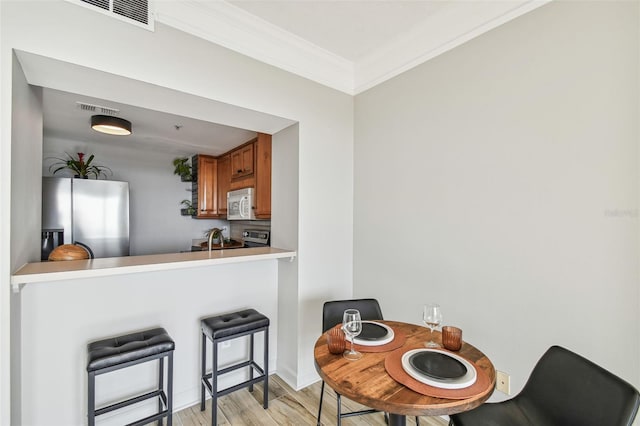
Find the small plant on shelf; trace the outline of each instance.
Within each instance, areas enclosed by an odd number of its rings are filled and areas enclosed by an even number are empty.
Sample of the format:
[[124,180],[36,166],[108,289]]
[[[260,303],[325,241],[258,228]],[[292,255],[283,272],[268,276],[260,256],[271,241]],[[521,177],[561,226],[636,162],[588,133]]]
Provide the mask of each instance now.
[[185,216],[192,216],[196,214],[196,208],[195,208],[190,200],[185,199],[181,201],[181,205],[185,207],[181,209],[181,214]]
[[193,179],[192,170],[192,166],[188,163],[189,159],[185,157],[180,158],[176,158],[173,160],[174,170],[174,174],[181,176],[181,181],[186,182],[191,182]]
[[112,174],[111,168],[93,163],[94,157],[96,157],[92,154],[85,160],[85,154],[81,152],[76,154],[77,158],[70,154],[66,153],[67,158],[49,157],[51,159],[58,160],[49,166],[49,169],[54,175],[59,172],[67,170],[71,171],[76,178],[82,178],[86,179],[93,175],[96,180],[101,176],[107,177],[107,173]]

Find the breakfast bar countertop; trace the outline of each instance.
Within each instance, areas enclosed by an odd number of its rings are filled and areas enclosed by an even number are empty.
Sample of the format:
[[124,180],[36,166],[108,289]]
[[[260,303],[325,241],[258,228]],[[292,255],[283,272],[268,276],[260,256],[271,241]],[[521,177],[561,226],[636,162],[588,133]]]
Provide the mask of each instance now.
[[291,261],[297,256],[295,251],[270,247],[257,247],[253,248],[239,248],[228,250],[222,250],[161,254],[66,261],[27,263],[11,276],[11,284],[14,292],[18,292],[22,284],[59,281],[80,278],[86,278],[108,276],[132,273],[178,269],[264,260],[287,258]]

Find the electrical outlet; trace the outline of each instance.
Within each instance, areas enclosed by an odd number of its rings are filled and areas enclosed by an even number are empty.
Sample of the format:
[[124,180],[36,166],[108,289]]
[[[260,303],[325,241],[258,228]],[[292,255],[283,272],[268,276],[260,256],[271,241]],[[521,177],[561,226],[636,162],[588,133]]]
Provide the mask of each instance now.
[[226,349],[231,347],[231,342],[229,341],[224,341],[220,343],[222,344],[221,345],[222,349]]
[[511,394],[510,389],[510,377],[507,373],[500,371],[496,370],[496,386],[497,390],[509,395]]

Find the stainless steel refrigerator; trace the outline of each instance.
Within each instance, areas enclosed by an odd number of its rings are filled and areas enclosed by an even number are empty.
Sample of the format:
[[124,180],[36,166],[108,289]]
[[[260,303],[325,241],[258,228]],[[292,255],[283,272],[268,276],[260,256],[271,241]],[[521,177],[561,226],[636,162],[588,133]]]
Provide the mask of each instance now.
[[63,240],[64,244],[82,243],[90,247],[96,258],[125,256],[129,256],[129,182],[68,178],[43,177],[42,210],[42,225],[43,231],[50,229],[63,229]]

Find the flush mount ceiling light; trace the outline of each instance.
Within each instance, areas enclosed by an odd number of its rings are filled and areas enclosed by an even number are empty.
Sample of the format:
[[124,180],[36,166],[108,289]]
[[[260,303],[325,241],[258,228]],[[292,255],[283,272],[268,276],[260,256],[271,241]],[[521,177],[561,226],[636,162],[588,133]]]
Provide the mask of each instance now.
[[95,115],[91,117],[91,126],[93,130],[112,135],[131,135],[132,125],[128,120],[116,117],[104,115]]

